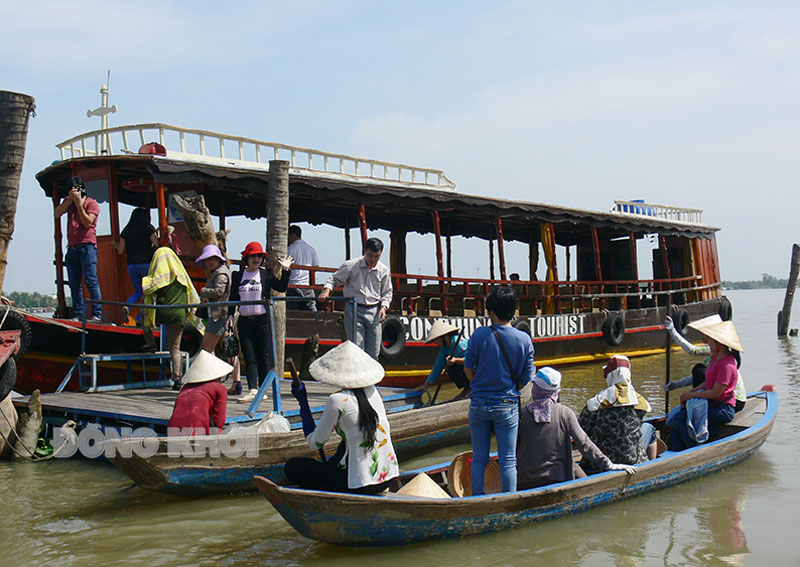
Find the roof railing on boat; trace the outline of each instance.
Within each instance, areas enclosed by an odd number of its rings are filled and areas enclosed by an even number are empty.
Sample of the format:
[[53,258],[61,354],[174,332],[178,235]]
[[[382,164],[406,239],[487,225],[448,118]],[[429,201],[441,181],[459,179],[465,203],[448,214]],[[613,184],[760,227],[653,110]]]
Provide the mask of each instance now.
[[703,224],[703,209],[691,209],[683,207],[672,207],[668,205],[658,205],[641,201],[614,201],[614,205],[611,209],[611,213],[643,218],[657,218],[667,220],[674,222],[680,222],[690,224]]
[[57,144],[62,160],[91,156],[137,154],[140,147],[155,140],[166,148],[168,158],[218,165],[240,167],[268,171],[268,161],[282,159],[289,161],[291,167],[314,176],[344,176],[384,183],[417,186],[434,189],[455,190],[455,184],[440,170],[363,158],[207,131],[156,123],[113,127],[84,133]]

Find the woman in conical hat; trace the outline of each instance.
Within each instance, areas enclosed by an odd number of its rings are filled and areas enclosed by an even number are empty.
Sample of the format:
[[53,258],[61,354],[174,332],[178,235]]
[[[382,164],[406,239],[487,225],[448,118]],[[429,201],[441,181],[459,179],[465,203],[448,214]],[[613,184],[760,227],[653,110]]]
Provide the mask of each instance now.
[[218,380],[230,373],[233,367],[205,350],[200,349],[183,378],[183,387],[176,400],[172,415],[168,423],[168,435],[208,435],[211,431],[211,426],[220,431],[226,423],[227,389]]
[[[687,354],[698,356],[704,356],[704,361],[693,368],[693,374],[677,380],[672,380],[664,384],[664,392],[689,386],[698,387],[697,378],[701,377],[711,360],[711,352],[708,344],[695,345],[690,342],[675,329],[672,319],[668,315],[663,323],[670,336],[672,341],[679,345]],[[734,391],[735,405],[735,412],[741,411],[744,407],[747,397],[747,392],[741,372],[738,372],[736,387]],[[689,327],[701,333],[703,327],[723,322],[719,314],[714,314],[689,323]],[[737,351],[732,351],[737,360],[737,369],[741,362]]]
[[737,354],[743,351],[735,326],[732,321],[724,321],[699,328],[705,342],[710,347],[711,359],[705,373],[705,383],[680,395],[681,409],[670,414],[667,423],[672,430],[671,449],[678,450],[697,445],[697,440],[690,434],[686,403],[693,398],[708,400],[707,421],[709,426],[727,423],[733,419],[735,412],[735,401],[734,392],[738,378]]
[[308,403],[304,384],[292,385],[292,393],[299,402],[303,428],[309,447],[315,451],[324,446],[334,431],[344,438],[335,455],[326,462],[308,458],[292,458],[285,464],[285,474],[291,482],[305,488],[338,492],[376,493],[388,489],[389,481],[399,475],[398,463],[391,440],[389,423],[380,393],[375,386],[386,374],[379,363],[350,341],[345,341],[313,362],[308,370],[316,380],[341,388],[339,392],[330,395],[318,424],[314,423]]
[[425,391],[439,380],[444,369],[451,380],[461,391],[456,398],[461,398],[469,393],[469,382],[464,372],[464,358],[468,344],[468,339],[460,336],[458,328],[444,321],[436,320],[433,324],[425,340],[425,344],[433,343],[440,348],[435,362],[428,376],[423,384],[416,388],[417,391]]

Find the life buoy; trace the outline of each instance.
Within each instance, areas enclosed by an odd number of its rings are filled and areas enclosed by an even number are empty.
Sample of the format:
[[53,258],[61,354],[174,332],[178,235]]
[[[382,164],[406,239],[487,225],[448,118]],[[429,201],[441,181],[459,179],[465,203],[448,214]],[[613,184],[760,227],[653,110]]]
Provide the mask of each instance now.
[[394,316],[388,316],[384,321],[382,327],[381,354],[386,357],[390,358],[398,356],[404,350],[405,344],[405,337],[406,333],[405,328],[401,320]]
[[531,335],[531,328],[529,323],[527,319],[516,319],[512,324],[512,326],[528,335]]
[[688,312],[684,308],[675,307],[673,311],[672,317],[675,329],[682,335],[686,334],[688,330],[689,319]]
[[720,306],[718,312],[722,320],[725,321],[732,320],[733,316],[733,311],[731,302],[725,297],[720,297]]
[[0,322],[5,316],[5,320],[0,330],[17,330],[21,331],[20,336],[20,349],[16,356],[21,357],[27,352],[30,346],[32,338],[32,331],[29,323],[23,314],[16,310],[5,307],[0,309]]
[[623,340],[625,332],[625,328],[624,321],[621,315],[616,313],[610,313],[604,322],[603,327],[603,335],[607,343],[611,346],[619,346]]
[[15,385],[17,377],[17,369],[15,357],[10,356],[0,369],[0,401],[4,400],[13,389]]

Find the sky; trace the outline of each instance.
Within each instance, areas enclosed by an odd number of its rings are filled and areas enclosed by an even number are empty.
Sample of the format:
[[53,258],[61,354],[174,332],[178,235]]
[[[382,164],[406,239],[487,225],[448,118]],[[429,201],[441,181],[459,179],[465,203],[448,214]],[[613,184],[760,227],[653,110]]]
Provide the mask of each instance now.
[[[727,280],[760,279],[763,272],[787,278],[792,244],[798,241],[797,140],[800,123],[800,3],[760,1],[631,1],[409,2],[325,1],[160,2],[64,2],[8,3],[4,7],[4,39],[0,44],[0,88],[34,96],[38,110],[30,125],[14,232],[4,290],[54,292],[52,207],[34,176],[59,156],[54,144],[99,127],[99,118],[87,118],[86,110],[100,106],[99,88],[111,70],[111,125],[157,122],[444,170],[460,192],[607,211],[616,199],[643,199],[652,203],[704,209],[703,223],[722,229],[717,236],[722,275]],[[303,236],[318,248],[323,265],[337,266],[344,258],[342,233],[310,226]],[[454,270],[465,276],[487,276],[485,242],[476,256],[473,241],[455,247]],[[409,239],[409,269],[434,273],[433,240]],[[230,222],[232,250],[264,235],[264,223]],[[509,246],[509,273],[525,266],[525,246]]]

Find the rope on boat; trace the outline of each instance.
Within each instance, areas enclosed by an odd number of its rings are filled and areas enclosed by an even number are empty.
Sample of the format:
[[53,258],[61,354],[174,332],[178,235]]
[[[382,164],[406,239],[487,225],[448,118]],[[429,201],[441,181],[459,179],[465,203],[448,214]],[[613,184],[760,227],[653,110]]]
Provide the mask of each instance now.
[[[30,455],[22,454],[11,442],[9,438],[0,430],[0,436],[17,456],[30,462],[36,462],[49,460],[56,457],[67,444],[65,443],[49,455],[41,456],[36,455],[21,439],[16,429],[15,425],[6,414],[2,407],[0,407],[0,413],[10,427],[12,432],[21,445]],[[70,420],[63,425],[67,427],[74,429],[76,425],[74,421]],[[1,321],[0,326],[2,326]]]

